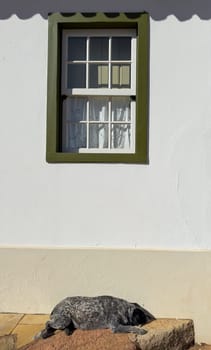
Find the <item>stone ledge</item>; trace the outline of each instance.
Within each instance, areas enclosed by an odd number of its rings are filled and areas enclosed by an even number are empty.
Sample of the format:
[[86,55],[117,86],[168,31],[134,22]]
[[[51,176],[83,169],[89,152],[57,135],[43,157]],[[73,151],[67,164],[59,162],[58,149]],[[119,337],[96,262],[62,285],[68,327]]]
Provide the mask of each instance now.
[[190,348],[190,350],[211,350],[211,345],[209,345],[205,343],[200,343],[202,344],[197,344]]
[[20,350],[98,350],[162,350],[185,350],[191,347],[194,343],[194,328],[192,320],[161,319],[158,319],[143,327],[148,330],[147,335],[139,336],[132,334],[114,334],[109,330],[98,330],[88,331],[76,330],[71,337],[66,336],[63,331],[49,338],[44,340],[40,339],[35,341],[20,348]]
[[168,350],[185,350],[190,348],[194,343],[194,325],[192,320],[170,319],[158,319],[142,327],[149,332],[144,336],[130,335],[129,338],[137,344],[139,349],[144,350],[159,350],[163,349]]
[[91,331],[83,330],[77,330],[70,336],[65,335],[64,332],[59,332],[55,335],[49,338],[42,340],[43,339],[36,340],[29,344],[20,348],[19,350],[138,350],[138,348],[134,342],[130,340],[127,334],[113,334],[109,329],[105,329],[101,330],[95,330]]

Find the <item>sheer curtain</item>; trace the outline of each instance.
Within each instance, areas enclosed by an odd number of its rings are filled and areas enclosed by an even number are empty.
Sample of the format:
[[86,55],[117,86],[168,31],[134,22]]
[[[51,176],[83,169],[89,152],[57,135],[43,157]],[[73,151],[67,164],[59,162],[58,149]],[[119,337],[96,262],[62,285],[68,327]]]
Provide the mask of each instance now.
[[89,99],[89,122],[90,120],[89,129],[89,147],[92,148],[100,148],[98,149],[108,148],[109,143],[108,136],[109,138],[108,131],[108,98],[102,97],[94,97]]
[[63,104],[64,113],[63,114],[63,119],[62,142],[62,152],[70,152],[77,153],[80,148],[86,148],[86,144],[87,134],[86,130],[87,126],[86,127],[87,103],[87,97],[72,97],[66,99]]
[[[128,97],[112,97],[112,98],[99,96],[99,97],[73,97],[65,99],[64,106],[63,135],[62,152],[78,152],[82,149],[112,149],[129,149],[131,142],[131,128],[130,105],[130,101]],[[111,114],[109,118],[109,100],[111,105]]]
[[131,144],[131,126],[130,105],[130,101],[128,97],[113,97],[112,102],[112,122],[113,122],[112,126],[111,141],[111,146],[112,148],[123,149],[129,149]]

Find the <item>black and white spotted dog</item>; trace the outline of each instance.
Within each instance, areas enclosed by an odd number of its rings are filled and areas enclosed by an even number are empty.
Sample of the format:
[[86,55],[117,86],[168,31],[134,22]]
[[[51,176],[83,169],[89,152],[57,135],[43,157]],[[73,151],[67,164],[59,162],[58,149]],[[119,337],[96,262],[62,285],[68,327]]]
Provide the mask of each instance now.
[[99,329],[104,329],[109,328],[115,333],[133,333],[142,335],[148,332],[142,328],[135,327],[137,326],[141,326],[155,319],[149,312],[136,303],[131,303],[125,300],[110,296],[84,297],[77,296],[75,297],[67,297],[55,306],[50,315],[50,319],[46,324],[45,329],[40,332],[35,338],[46,338],[53,335],[56,330],[64,330],[68,336],[76,329],[88,330]]

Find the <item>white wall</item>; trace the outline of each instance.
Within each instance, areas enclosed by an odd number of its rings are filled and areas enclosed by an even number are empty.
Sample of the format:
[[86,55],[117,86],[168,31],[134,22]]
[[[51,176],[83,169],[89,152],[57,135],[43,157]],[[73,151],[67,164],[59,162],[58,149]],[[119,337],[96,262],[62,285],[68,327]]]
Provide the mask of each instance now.
[[23,21],[15,16],[0,21],[0,121],[0,147],[1,151],[0,168],[0,245],[90,246],[195,249],[211,249],[211,53],[211,20],[204,21],[196,16],[182,23],[172,15],[161,21],[151,19],[150,34],[150,125],[149,165],[81,164],[47,164],[45,160],[47,53],[47,20],[38,15]]

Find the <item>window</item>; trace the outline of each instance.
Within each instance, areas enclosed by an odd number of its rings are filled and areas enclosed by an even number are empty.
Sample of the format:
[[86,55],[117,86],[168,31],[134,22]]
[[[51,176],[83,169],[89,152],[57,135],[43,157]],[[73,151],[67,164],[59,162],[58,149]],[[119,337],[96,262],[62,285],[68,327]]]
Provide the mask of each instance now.
[[135,122],[136,66],[136,32],[134,29],[120,30],[116,29],[110,30],[95,30],[64,30],[62,42],[62,95],[64,96],[62,110],[62,152],[77,153],[135,153]]
[[148,90],[147,86],[148,80],[148,14],[133,14],[129,15],[121,14],[99,14],[78,14],[68,15],[54,14],[49,17],[49,36],[48,107],[47,130],[47,162],[111,162],[146,163],[148,159],[147,154],[147,100]]

